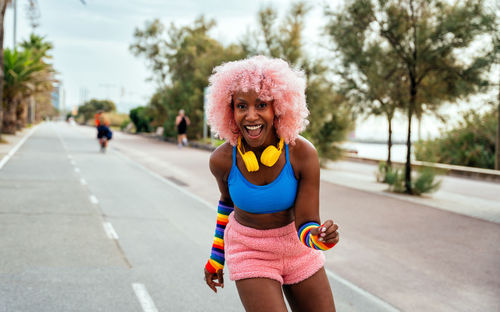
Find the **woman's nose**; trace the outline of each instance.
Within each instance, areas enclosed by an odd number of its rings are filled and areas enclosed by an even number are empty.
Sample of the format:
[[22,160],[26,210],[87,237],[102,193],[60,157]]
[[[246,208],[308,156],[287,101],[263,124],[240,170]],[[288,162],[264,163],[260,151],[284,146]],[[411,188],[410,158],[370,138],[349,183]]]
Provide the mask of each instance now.
[[256,120],[258,118],[258,114],[256,109],[253,107],[249,107],[248,112],[246,118],[248,120]]

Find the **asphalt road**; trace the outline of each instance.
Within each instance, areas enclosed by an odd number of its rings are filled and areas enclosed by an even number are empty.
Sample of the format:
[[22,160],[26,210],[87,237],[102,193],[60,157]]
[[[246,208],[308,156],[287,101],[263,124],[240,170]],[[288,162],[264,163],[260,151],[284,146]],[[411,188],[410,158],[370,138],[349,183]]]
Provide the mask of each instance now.
[[[208,153],[190,148],[179,150],[173,145],[135,136],[116,134],[107,154],[99,153],[93,129],[52,123],[41,125],[0,172],[0,311],[157,311],[242,311],[233,282],[227,282],[224,290],[215,295],[203,283],[201,271],[209,251],[214,226],[217,189],[208,169]],[[321,209],[323,217],[332,217],[341,227],[341,243],[327,254],[327,268],[339,311],[500,311],[500,225],[415,203],[328,182],[321,182]]]

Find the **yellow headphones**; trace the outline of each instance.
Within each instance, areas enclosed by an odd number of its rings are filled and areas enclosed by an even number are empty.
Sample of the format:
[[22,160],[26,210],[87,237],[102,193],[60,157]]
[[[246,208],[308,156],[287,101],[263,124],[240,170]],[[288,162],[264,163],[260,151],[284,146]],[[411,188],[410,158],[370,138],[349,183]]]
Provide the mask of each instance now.
[[[261,155],[260,160],[261,163],[271,168],[278,160],[283,148],[284,142],[282,138],[281,138],[278,145],[278,148],[272,145],[268,146]],[[242,152],[241,149],[242,146],[241,141],[241,135],[238,139],[238,143],[237,148],[243,160],[246,167],[249,172],[254,172],[259,170],[259,165],[256,157],[254,151]]]

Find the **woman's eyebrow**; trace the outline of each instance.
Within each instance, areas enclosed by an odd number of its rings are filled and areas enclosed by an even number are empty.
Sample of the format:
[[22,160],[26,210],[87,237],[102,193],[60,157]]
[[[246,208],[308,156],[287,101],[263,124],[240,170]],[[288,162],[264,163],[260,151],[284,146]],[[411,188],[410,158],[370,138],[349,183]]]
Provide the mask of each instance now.
[[246,103],[246,100],[243,98],[236,98],[237,101]]

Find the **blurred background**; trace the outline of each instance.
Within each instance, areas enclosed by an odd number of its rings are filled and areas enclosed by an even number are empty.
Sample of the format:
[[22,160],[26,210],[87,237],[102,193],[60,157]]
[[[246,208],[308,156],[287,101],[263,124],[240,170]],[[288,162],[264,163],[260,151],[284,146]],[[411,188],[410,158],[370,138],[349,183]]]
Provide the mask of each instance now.
[[[199,267],[207,254],[212,227],[213,205],[220,195],[207,166],[209,152],[224,142],[210,131],[205,112],[208,78],[216,65],[260,54],[285,60],[304,72],[307,80],[306,97],[310,112],[308,128],[302,133],[318,150],[321,167],[321,211],[341,223],[343,244],[327,256],[327,267],[340,311],[499,311],[500,203],[498,182],[500,178],[500,3],[495,0],[391,0],[294,1],[280,0],[209,1],[201,0],[168,1],[160,0],[0,0],[0,70],[0,98],[0,269],[11,274],[0,275],[0,311],[80,310],[97,311],[113,297],[117,311],[129,310],[139,303],[128,299],[131,283],[141,303],[145,292],[136,283],[138,279],[148,285],[158,306],[199,307],[209,301],[214,311],[226,299],[236,312],[241,310],[234,287],[226,291],[231,295],[211,296],[195,271],[182,278],[162,267],[166,258],[171,266]],[[98,153],[94,129],[97,111],[104,111],[114,134],[109,154]],[[182,108],[191,121],[187,131],[190,148],[177,147],[175,119]],[[60,308],[68,290],[75,305]],[[172,256],[173,247],[183,255],[182,259]],[[101,269],[110,280],[101,280]],[[187,299],[186,289],[194,289]],[[80,293],[84,281],[88,287]]]
[[[168,1],[19,1],[10,1],[4,17],[4,46],[8,51],[33,49],[37,43],[45,46],[40,60],[48,65],[49,79],[53,79],[50,102],[60,116],[72,114],[79,123],[86,123],[96,108],[89,104],[91,100],[112,102],[113,126],[126,128],[130,114],[140,115],[145,123],[128,130],[152,133],[162,126],[165,136],[176,136],[173,125],[177,109],[184,108],[194,123],[188,134],[191,139],[201,139],[203,135],[203,94],[208,83],[207,79],[213,67],[224,62],[259,54],[283,58],[296,67],[304,70],[308,78],[308,103],[311,111],[310,126],[304,134],[318,146],[321,155],[335,159],[342,148],[364,157],[388,159],[388,144],[392,145],[392,159],[403,162],[406,158],[408,131],[408,106],[412,109],[411,141],[428,141],[418,146],[417,159],[492,168],[495,160],[482,154],[494,153],[494,143],[485,139],[484,150],[477,151],[478,156],[491,159],[454,159],[450,156],[438,156],[435,138],[441,138],[477,119],[486,122],[498,115],[498,26],[499,10],[497,1],[455,2],[472,9],[452,11],[454,1],[443,1],[450,8],[438,8],[434,2],[416,1],[419,27],[419,43],[429,57],[418,56],[414,61],[396,51],[402,51],[411,57],[412,40],[408,37],[412,31],[407,19],[408,7],[401,6],[397,18],[392,20],[387,16],[390,5],[384,8],[374,2],[369,12],[358,8],[369,7],[370,1],[311,1],[303,2],[281,1],[244,1],[229,3],[222,1],[186,1],[179,3]],[[410,104],[410,66],[414,66],[417,95],[414,103]],[[35,94],[31,103],[40,118],[49,113]],[[471,19],[471,24],[460,28],[461,19]],[[391,43],[389,32],[399,37],[397,43]],[[493,123],[489,123],[490,130],[495,131]]]

